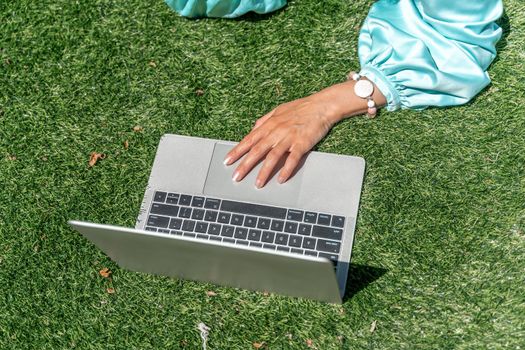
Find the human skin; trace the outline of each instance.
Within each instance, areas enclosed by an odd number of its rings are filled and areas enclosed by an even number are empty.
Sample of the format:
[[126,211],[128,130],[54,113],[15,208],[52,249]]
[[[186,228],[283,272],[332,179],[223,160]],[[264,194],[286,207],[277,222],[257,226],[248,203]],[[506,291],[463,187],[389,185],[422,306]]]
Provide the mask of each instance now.
[[[284,183],[289,179],[298,165],[302,157],[314,147],[329,131],[336,123],[348,117],[366,113],[367,109],[367,101],[356,96],[354,92],[355,81],[350,80],[331,86],[309,96],[282,104],[257,120],[252,130],[226,155],[224,163],[228,165],[232,165],[243,156],[247,155],[240,161],[233,174],[233,181],[241,181],[264,156],[263,164],[257,176],[255,186],[261,189],[267,182],[269,177],[282,158],[286,158],[284,165],[280,170],[278,177],[278,183]],[[386,105],[386,100],[383,94],[374,86],[373,98],[378,108]]]

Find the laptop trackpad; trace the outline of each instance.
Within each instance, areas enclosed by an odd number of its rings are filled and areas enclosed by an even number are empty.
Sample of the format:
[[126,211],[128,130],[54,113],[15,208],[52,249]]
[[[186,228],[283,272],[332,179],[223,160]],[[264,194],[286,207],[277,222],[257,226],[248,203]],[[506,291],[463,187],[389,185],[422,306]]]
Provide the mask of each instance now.
[[[277,183],[278,172],[274,171],[270,179],[263,188],[259,189],[255,188],[255,180],[262,165],[261,161],[241,182],[236,182],[232,180],[233,173],[242,159],[229,166],[223,164],[226,154],[233,148],[234,144],[226,144],[217,142],[215,145],[203,192],[206,195],[271,205],[293,207],[297,206],[303,174],[302,167],[297,170],[293,177],[283,184]],[[282,162],[277,168],[279,171],[282,166]]]

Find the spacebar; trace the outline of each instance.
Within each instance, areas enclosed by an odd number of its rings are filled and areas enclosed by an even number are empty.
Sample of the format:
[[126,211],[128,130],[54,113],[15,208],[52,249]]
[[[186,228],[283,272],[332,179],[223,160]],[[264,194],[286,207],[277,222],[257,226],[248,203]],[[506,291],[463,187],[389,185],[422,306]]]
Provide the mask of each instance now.
[[221,209],[223,211],[233,212],[238,213],[250,215],[270,217],[272,218],[285,219],[287,211],[286,209],[282,208],[253,204],[249,203],[237,202],[226,200],[222,200]]

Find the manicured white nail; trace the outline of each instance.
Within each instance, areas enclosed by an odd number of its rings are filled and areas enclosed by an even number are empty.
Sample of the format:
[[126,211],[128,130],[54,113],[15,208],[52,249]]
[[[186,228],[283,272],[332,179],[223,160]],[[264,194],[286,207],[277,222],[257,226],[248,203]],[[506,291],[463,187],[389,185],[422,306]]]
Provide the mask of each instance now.
[[227,157],[224,161],[223,163],[224,165],[228,165],[230,163],[231,159],[231,157]]
[[257,179],[255,184],[256,188],[260,189],[262,187],[263,183],[261,180]]
[[240,173],[237,171],[235,171],[233,175],[233,181],[237,182],[239,181]]
[[281,184],[285,181],[284,177],[280,177],[282,176],[278,177],[278,183]]

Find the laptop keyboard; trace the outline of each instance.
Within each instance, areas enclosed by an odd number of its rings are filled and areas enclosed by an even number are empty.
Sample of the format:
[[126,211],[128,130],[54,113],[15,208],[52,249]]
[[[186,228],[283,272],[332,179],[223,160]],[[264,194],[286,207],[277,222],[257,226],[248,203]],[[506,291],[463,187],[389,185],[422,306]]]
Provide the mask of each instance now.
[[303,255],[324,257],[329,259],[336,267],[341,249],[341,243],[344,231],[345,217],[323,213],[278,207],[177,193],[172,193],[156,191],[153,200],[148,217],[145,230],[215,241],[219,241],[241,245],[293,253]]

